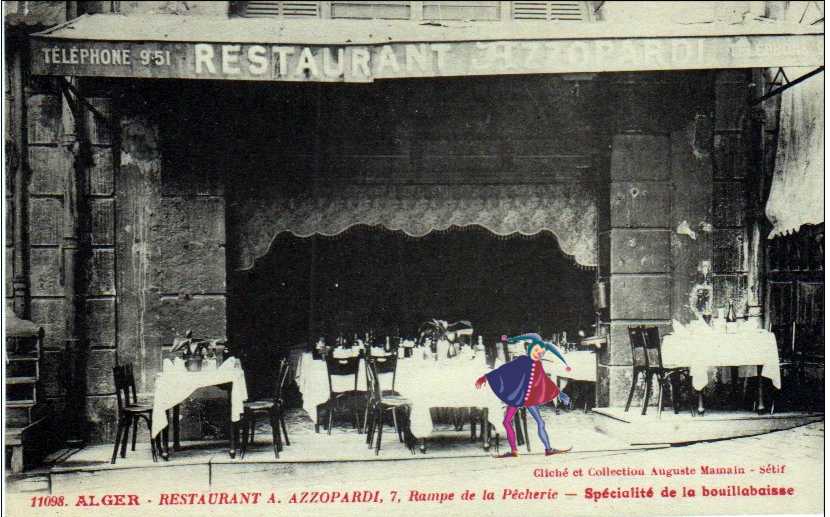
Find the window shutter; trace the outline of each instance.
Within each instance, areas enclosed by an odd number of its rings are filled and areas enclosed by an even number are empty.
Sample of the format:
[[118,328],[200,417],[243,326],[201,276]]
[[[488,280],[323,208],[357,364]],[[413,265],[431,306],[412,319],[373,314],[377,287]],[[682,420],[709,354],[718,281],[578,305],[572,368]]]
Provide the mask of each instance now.
[[514,20],[532,20],[555,21],[590,21],[590,15],[588,2],[572,1],[514,1],[512,4],[512,16]]
[[314,1],[248,1],[245,6],[243,16],[250,17],[267,17],[290,18],[315,18],[320,16],[320,2]]

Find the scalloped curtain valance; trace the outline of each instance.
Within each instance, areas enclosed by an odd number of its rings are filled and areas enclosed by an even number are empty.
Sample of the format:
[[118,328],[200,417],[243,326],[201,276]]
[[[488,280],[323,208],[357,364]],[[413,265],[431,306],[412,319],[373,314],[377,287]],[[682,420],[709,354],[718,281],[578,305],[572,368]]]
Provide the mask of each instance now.
[[572,256],[579,265],[591,267],[596,266],[596,196],[590,185],[565,183],[534,185],[329,185],[301,193],[260,195],[238,202],[234,208],[237,212],[237,251],[232,257],[236,269],[244,270],[253,267],[255,260],[267,254],[276,236],[283,232],[289,232],[299,237],[318,235],[335,236],[356,225],[381,226],[392,231],[401,231],[412,237],[421,237],[433,231],[441,231],[453,227],[480,226],[499,236],[515,234],[532,235],[545,231],[555,235],[563,252]]

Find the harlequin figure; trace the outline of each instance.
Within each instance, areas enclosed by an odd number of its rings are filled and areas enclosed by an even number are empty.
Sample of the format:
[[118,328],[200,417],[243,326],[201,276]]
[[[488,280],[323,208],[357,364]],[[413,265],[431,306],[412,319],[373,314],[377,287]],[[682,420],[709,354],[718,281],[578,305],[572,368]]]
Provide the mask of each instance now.
[[558,398],[565,404],[569,404],[569,399],[545,373],[541,361],[546,352],[550,351],[564,363],[567,371],[571,370],[560,350],[552,343],[544,341],[538,334],[531,333],[508,338],[502,335],[502,341],[509,343],[525,342],[527,355],[520,356],[477,379],[475,386],[479,389],[488,382],[495,395],[507,405],[505,416],[503,421],[511,451],[498,457],[505,458],[518,456],[515,432],[511,424],[514,416],[520,408],[525,407],[535,420],[539,436],[545,447],[545,456],[568,451],[553,449],[550,445],[544,422],[540,414],[538,406]]

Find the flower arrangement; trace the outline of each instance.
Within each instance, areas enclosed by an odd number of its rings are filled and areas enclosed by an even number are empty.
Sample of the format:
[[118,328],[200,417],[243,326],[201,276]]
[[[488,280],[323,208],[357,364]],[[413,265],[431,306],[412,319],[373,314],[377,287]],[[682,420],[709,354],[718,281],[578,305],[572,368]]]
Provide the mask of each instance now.
[[208,340],[193,338],[191,330],[187,330],[184,339],[179,339],[175,340],[170,352],[176,354],[180,354],[181,358],[185,361],[185,365],[188,371],[201,371],[203,357],[207,354],[210,344]]

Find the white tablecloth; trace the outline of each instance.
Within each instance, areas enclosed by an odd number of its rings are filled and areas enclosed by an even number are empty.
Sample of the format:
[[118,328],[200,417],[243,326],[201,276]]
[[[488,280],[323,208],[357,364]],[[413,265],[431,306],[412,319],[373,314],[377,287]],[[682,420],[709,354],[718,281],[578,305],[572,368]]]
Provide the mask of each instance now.
[[574,381],[580,381],[597,382],[597,364],[596,353],[591,351],[572,351],[570,352],[562,352],[571,369],[570,373],[565,370],[565,365],[556,357],[549,353],[545,357],[545,361],[542,363],[545,371],[555,381],[557,377],[568,379]]
[[489,371],[483,353],[478,354],[475,358],[463,353],[452,359],[443,358],[436,361],[429,355],[425,358],[417,349],[412,358],[399,361],[398,365],[396,389],[404,397],[412,402],[411,419],[412,433],[419,438],[428,436],[433,431],[433,424],[430,412],[430,407],[475,407],[489,409],[489,422],[499,425],[503,417],[504,405],[493,393],[489,386],[485,386],[478,390],[474,386],[476,380]]
[[[410,400],[412,406],[411,425],[413,434],[418,437],[428,436],[432,432],[433,424],[429,410],[433,407],[467,407],[488,408],[489,420],[500,429],[505,406],[486,385],[479,390],[473,385],[479,377],[489,372],[483,351],[477,352],[474,357],[469,347],[464,347],[458,356],[450,359],[446,358],[446,349],[439,344],[438,361],[434,359],[428,348],[415,349],[412,357],[398,360],[395,389],[404,397]],[[301,357],[297,370],[296,380],[303,397],[303,406],[311,418],[315,418],[317,406],[330,398],[325,361],[313,359],[311,353],[305,353]],[[573,380],[596,381],[596,357],[594,352],[567,352],[566,359],[572,368],[572,372],[565,372],[564,367],[557,358],[554,363],[542,363],[546,371],[554,381],[557,375]],[[333,391],[340,392],[354,389],[354,377],[332,376]],[[361,361],[358,376],[358,390],[366,390],[364,362]],[[383,390],[391,389],[391,374],[380,374],[380,383]],[[497,360],[496,368],[504,362]]]
[[232,367],[232,359],[228,359],[220,369],[206,370],[198,372],[178,371],[164,371],[158,374],[156,378],[153,403],[152,424],[152,436],[154,437],[168,425],[165,411],[172,408],[186,399],[196,390],[200,388],[230,383],[231,387],[230,399],[231,421],[235,422],[239,421],[244,409],[243,405],[248,396],[247,387],[243,370],[239,368]]
[[710,368],[735,366],[742,367],[739,376],[756,376],[756,366],[762,366],[762,376],[771,380],[773,386],[780,389],[781,382],[778,350],[774,334],[764,330],[753,329],[732,333],[725,333],[714,330],[665,335],[662,344],[662,356],[665,367],[689,367],[694,389],[700,391],[708,384],[708,372]]

